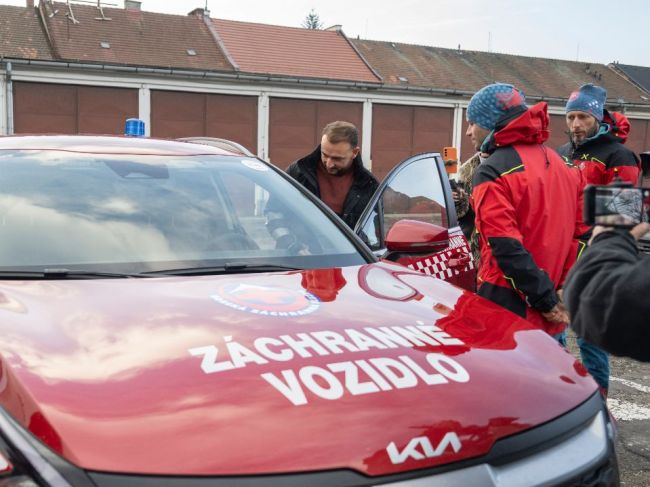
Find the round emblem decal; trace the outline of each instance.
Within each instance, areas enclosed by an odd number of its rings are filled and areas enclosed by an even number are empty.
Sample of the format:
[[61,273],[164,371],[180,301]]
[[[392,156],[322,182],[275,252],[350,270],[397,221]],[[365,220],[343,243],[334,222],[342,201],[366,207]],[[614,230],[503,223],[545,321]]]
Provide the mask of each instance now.
[[316,296],[304,290],[294,290],[282,288],[246,284],[228,283],[219,287],[216,294],[210,297],[220,303],[231,308],[250,313],[265,316],[290,317],[307,315],[318,309],[320,302]]

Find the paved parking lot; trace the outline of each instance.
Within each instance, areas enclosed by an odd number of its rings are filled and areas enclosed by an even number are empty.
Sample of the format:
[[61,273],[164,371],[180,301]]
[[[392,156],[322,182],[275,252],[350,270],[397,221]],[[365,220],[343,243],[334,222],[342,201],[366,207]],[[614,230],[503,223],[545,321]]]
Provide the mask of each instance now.
[[[611,357],[611,372],[608,405],[618,424],[618,435],[617,448],[621,474],[621,485],[628,487],[650,487],[650,363],[642,363],[629,359]],[[577,348],[574,336],[570,335],[568,343],[571,351],[578,356]]]

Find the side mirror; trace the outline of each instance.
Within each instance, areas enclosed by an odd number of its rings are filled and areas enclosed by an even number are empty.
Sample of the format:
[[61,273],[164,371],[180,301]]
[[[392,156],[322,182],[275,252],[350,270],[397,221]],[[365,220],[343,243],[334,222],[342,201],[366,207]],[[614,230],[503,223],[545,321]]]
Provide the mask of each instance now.
[[449,243],[449,238],[448,229],[434,224],[405,219],[395,223],[388,232],[385,241],[386,248],[392,252],[428,253],[438,251],[447,247]]

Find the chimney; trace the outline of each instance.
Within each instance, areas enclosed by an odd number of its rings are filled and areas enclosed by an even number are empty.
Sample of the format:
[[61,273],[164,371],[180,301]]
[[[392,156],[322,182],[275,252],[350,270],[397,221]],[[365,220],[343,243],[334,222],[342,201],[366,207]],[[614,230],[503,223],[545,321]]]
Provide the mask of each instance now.
[[335,24],[337,25],[333,25],[323,30],[330,31],[341,32],[342,30],[342,25],[340,24]]
[[34,0],[26,0],[26,7],[29,8],[33,9],[34,7]]
[[133,0],[125,0],[124,5],[124,6],[126,10],[139,11],[141,10],[141,1]]
[[189,15],[187,16],[196,16],[200,18],[209,18],[210,16],[210,11],[206,8],[196,8],[187,14]]

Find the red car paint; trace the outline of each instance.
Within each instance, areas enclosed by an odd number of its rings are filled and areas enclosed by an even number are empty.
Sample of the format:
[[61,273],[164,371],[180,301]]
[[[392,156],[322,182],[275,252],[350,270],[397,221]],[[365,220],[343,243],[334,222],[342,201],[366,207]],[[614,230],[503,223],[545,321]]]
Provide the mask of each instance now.
[[[355,267],[283,273],[125,280],[3,281],[0,285],[0,319],[3,323],[0,402],[20,424],[73,464],[90,470],[154,474],[195,475],[278,473],[348,468],[373,476],[433,466],[486,454],[495,441],[558,417],[587,399],[597,388],[581,366],[550,337],[499,307],[444,282],[393,264],[378,263]],[[334,364],[381,358],[411,361],[432,375],[428,354],[443,357],[449,374],[451,360],[467,372],[468,379],[427,385],[420,376],[414,386],[354,395],[345,387],[344,373],[332,372],[343,384],[343,392],[336,398],[324,399],[303,384],[305,404],[295,405],[261,375],[282,377],[282,371],[327,371]],[[212,365],[234,359],[225,346],[236,343],[255,351],[255,339],[267,338],[268,349],[280,354],[279,337],[327,331],[349,337],[344,330],[358,330],[418,325],[435,325],[450,336],[437,341],[441,344],[352,351],[339,346],[340,352],[301,358],[296,352],[290,360],[245,361],[245,366],[206,373]],[[439,456],[393,464],[386,449],[392,443],[401,452],[413,437],[427,437],[434,448],[450,432],[457,434],[461,448],[446,447]],[[216,346],[216,358],[195,351]],[[317,387],[328,389],[321,377],[311,375]],[[362,372],[358,380],[369,381],[369,376]]]

